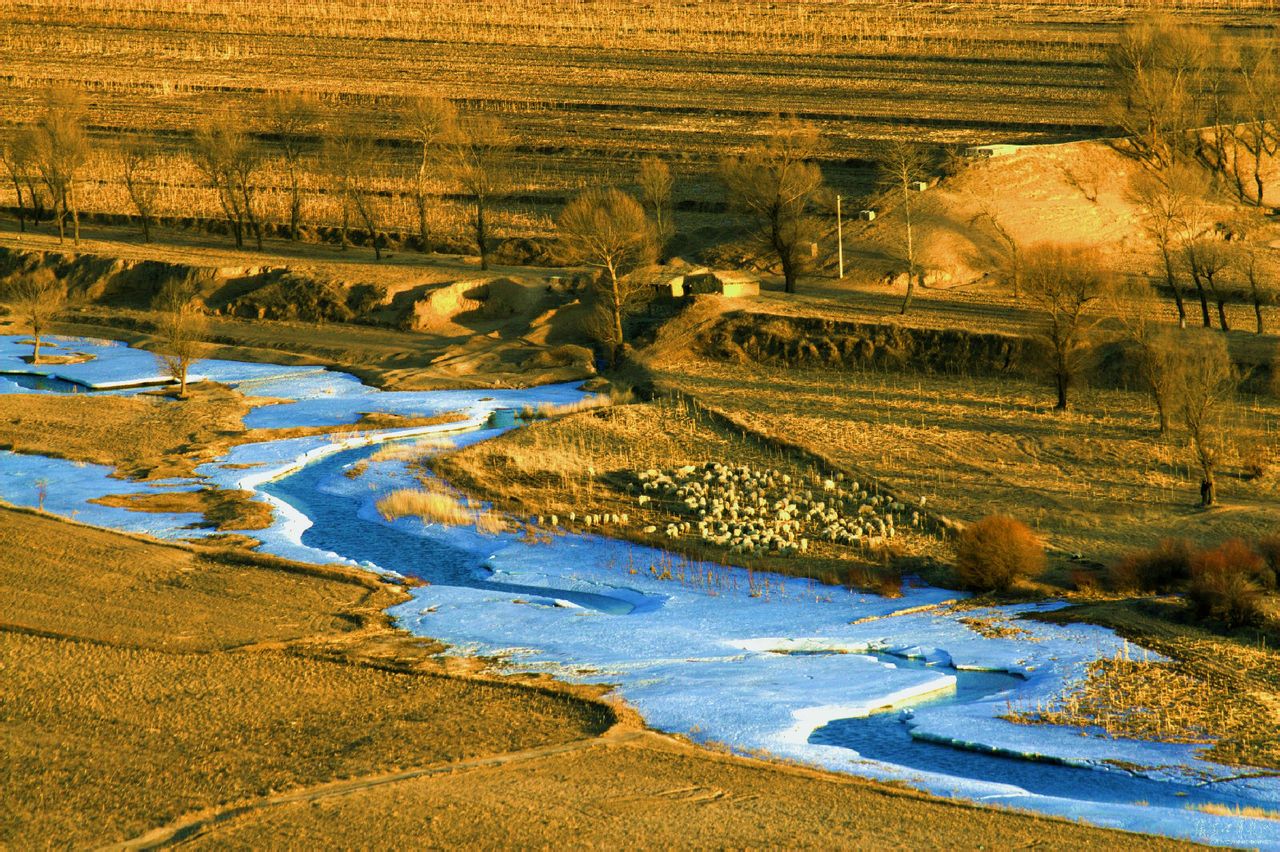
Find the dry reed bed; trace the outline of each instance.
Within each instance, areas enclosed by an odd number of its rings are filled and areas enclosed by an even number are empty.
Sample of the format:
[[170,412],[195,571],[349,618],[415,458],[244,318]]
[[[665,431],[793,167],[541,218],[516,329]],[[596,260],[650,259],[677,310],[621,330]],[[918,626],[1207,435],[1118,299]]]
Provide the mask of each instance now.
[[[660,501],[638,504],[635,473],[653,468],[659,470],[712,461],[778,470],[800,481],[821,472],[797,463],[782,452],[746,440],[723,429],[680,401],[660,398],[651,403],[622,405],[530,424],[526,428],[431,459],[429,465],[438,476],[520,518],[542,518],[545,526],[533,525],[529,532],[533,538],[545,533],[553,515],[564,529],[583,529],[582,515],[627,515],[627,523],[608,523],[601,527],[607,535],[662,547],[679,554],[659,563],[644,563],[630,555],[612,567],[632,573],[641,571],[710,591],[739,581],[718,565],[731,564],[754,570],[768,570],[832,584],[846,584],[897,593],[896,573],[882,570],[886,559],[939,553],[941,545],[931,537],[903,529],[890,548],[877,551],[813,541],[807,554],[784,557],[731,554],[728,549],[698,540],[694,535],[671,539],[661,534],[669,522],[686,520]],[[743,587],[764,595],[750,575],[742,580]]]
[[1061,724],[1101,729],[1104,735],[1207,744],[1206,758],[1228,764],[1280,769],[1280,741],[1274,736],[1280,721],[1280,657],[1275,636],[1246,630],[1222,635],[1187,622],[1186,604],[1174,599],[1156,603],[1119,600],[1083,604],[1039,617],[1052,622],[1088,621],[1112,628],[1151,651],[1169,657],[1171,662],[1152,662],[1144,651],[1133,650],[1091,664],[1086,676],[1046,703],[1035,706],[1011,705],[1008,719],[1028,724]]

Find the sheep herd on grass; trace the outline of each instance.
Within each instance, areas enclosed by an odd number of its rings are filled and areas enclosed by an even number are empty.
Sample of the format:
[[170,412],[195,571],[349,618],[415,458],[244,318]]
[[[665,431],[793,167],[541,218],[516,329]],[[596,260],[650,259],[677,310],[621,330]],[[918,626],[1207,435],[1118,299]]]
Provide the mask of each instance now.
[[[731,552],[753,556],[806,554],[813,542],[822,541],[838,545],[878,548],[894,537],[899,523],[920,526],[920,512],[890,498],[868,492],[855,481],[846,481],[841,473],[830,477],[794,477],[776,470],[709,462],[701,466],[690,465],[666,471],[651,469],[638,473],[632,488],[638,491],[637,506],[664,506],[686,519],[668,522],[664,534],[673,539],[695,534],[705,542],[728,548]],[[649,526],[644,532],[658,532],[657,526]]]

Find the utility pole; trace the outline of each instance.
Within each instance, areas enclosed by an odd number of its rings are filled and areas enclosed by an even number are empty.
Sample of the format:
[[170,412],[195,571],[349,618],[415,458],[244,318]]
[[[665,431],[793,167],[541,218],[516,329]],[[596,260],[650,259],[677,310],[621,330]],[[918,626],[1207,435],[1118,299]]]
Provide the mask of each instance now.
[[842,218],[842,197],[837,195],[837,228],[838,262],[839,278],[841,281],[844,277],[844,260],[843,241]]

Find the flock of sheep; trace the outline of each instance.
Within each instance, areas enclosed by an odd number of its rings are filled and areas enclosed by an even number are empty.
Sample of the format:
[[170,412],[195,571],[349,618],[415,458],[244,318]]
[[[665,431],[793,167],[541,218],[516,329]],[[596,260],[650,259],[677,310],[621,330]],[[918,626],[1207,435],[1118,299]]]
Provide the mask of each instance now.
[[[731,552],[759,556],[770,553],[785,556],[808,552],[811,542],[823,541],[846,546],[879,547],[895,536],[897,523],[921,524],[920,511],[860,488],[859,482],[846,482],[843,476],[798,478],[773,469],[755,469],[745,465],[733,466],[712,462],[699,466],[690,465],[667,471],[652,469],[636,474],[637,505],[641,507],[662,505],[690,519],[668,522],[664,533],[672,539],[696,533],[703,541],[728,548]],[[657,533],[657,526],[648,526],[644,532]]]

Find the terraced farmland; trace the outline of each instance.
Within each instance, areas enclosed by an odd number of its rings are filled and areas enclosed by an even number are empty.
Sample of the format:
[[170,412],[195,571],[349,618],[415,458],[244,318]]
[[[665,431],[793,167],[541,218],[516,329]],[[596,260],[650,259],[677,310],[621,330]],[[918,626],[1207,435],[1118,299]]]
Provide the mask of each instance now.
[[[718,192],[709,174],[716,158],[745,144],[770,115],[790,112],[816,123],[828,141],[824,169],[833,187],[853,196],[867,190],[865,158],[870,140],[902,135],[941,142],[1042,141],[1096,136],[1106,132],[1104,54],[1121,25],[1146,4],[1126,2],[907,2],[888,5],[863,0],[763,3],[722,0],[701,3],[525,0],[500,4],[440,0],[312,3],[294,7],[229,0],[200,4],[98,0],[0,0],[0,126],[28,122],[39,108],[41,90],[53,83],[73,83],[91,92],[91,127],[98,138],[145,132],[180,146],[199,117],[227,107],[244,116],[248,128],[264,131],[261,94],[285,90],[315,93],[333,110],[352,114],[382,143],[390,221],[409,228],[413,206],[400,198],[416,156],[395,117],[402,97],[426,93],[447,96],[466,110],[497,114],[517,132],[516,175],[498,230],[522,234],[544,230],[567,193],[587,183],[628,181],[640,156],[656,152],[674,161],[679,178],[676,203],[688,216],[717,209]],[[1280,21],[1274,0],[1187,0],[1179,13],[1241,32]],[[160,213],[170,216],[215,216],[213,195],[192,189],[197,176],[176,166]],[[95,163],[86,208],[110,213],[128,209],[111,156]],[[311,175],[307,215],[312,222],[331,223],[336,215],[322,192],[323,176]],[[438,181],[439,219],[450,228],[461,222],[447,182]],[[283,202],[266,193],[269,214]]]

